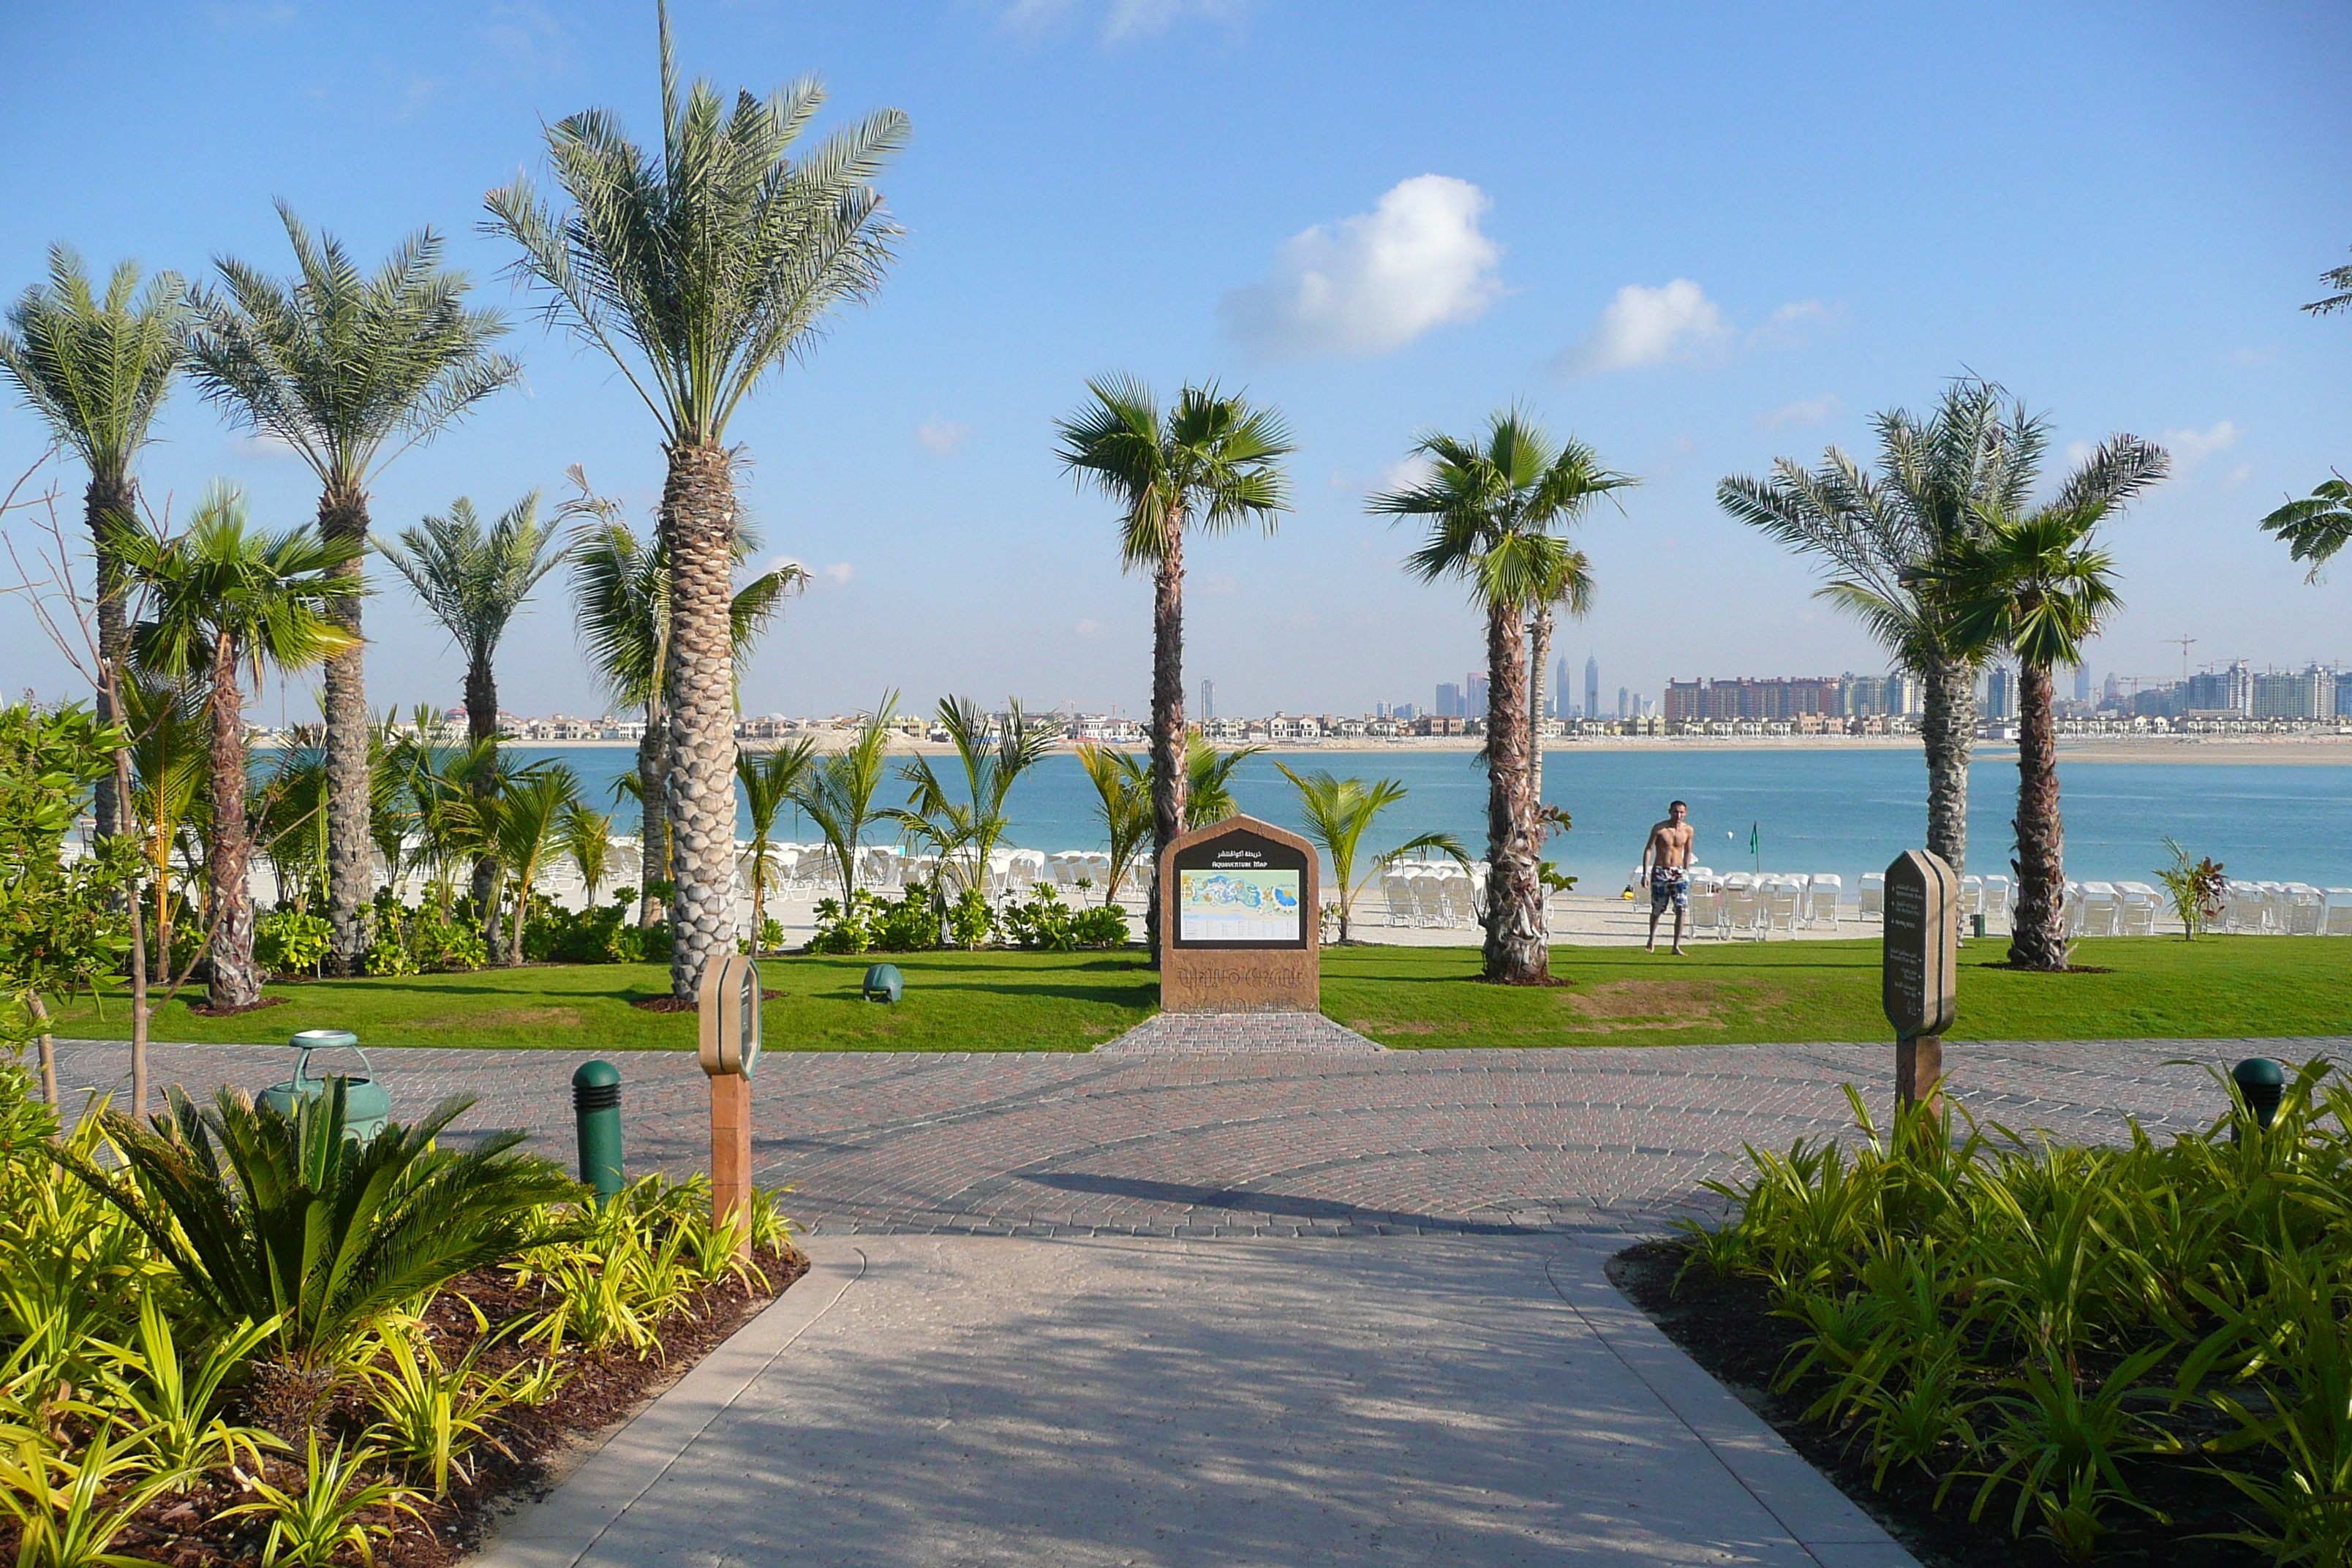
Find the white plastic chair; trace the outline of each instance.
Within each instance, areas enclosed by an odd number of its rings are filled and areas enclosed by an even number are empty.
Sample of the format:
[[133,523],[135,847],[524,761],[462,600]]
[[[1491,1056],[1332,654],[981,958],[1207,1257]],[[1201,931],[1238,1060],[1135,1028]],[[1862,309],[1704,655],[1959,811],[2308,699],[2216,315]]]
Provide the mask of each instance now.
[[2092,881],[2075,885],[2070,884],[2070,907],[2080,909],[2075,924],[2082,934],[2091,936],[2113,936],[2120,933],[2121,900],[2114,885],[2102,881]]
[[1832,874],[1815,874],[1811,879],[1806,919],[1809,925],[1824,925],[1833,932],[1837,930],[1841,915],[1840,907],[1843,896],[1843,881],[1839,876]]
[[2325,906],[2323,934],[2352,936],[2352,888],[2334,887],[2324,889]]
[[1959,916],[1964,920],[1984,912],[1984,881],[1983,877],[1972,874],[1960,877],[1958,900]]
[[1864,873],[1859,880],[1860,919],[1884,919],[1884,906],[1885,874],[1880,872]]
[[2121,904],[2120,925],[2122,934],[2151,936],[2155,934],[2164,909],[2165,900],[2153,887],[2141,882],[2129,881],[2115,884]]
[[1989,916],[1997,915],[2006,920],[2014,910],[2014,890],[2010,878],[1998,874],[1989,874],[1984,878],[1985,894],[1985,906]]
[[1410,927],[1417,922],[1417,910],[1412,889],[1414,879],[1402,872],[1392,870],[1382,875],[1381,883],[1387,924],[1391,927]]
[[1775,930],[1787,931],[1792,937],[1796,931],[1802,890],[1796,879],[1783,876],[1769,878],[1761,891],[1761,935]]
[[2286,905],[2284,929],[2288,935],[2321,935],[2326,919],[2326,896],[2317,887],[2298,882],[2285,883]]

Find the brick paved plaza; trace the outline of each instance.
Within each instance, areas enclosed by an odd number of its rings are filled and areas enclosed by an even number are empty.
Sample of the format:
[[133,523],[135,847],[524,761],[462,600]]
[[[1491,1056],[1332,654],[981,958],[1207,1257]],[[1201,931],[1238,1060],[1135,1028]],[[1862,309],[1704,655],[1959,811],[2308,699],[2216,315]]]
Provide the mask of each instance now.
[[[1892,1047],[1810,1046],[1369,1052],[1206,1049],[1193,1033],[1165,1027],[1163,1050],[1142,1030],[1097,1055],[769,1053],[754,1083],[759,1180],[794,1188],[786,1208],[817,1232],[1216,1236],[1647,1230],[1696,1201],[1702,1180],[1737,1173],[1744,1141],[1776,1148],[1849,1124],[1842,1084],[1853,1081],[1883,1112],[1892,1072]],[[2223,1066],[2254,1051],[2288,1060],[2344,1052],[2345,1038],[2314,1040],[1949,1045],[1952,1089],[1980,1120],[2083,1139],[2117,1139],[2128,1116],[2159,1135],[2210,1121],[2221,1098],[2198,1062]],[[596,1051],[584,1041],[571,1049],[531,1051],[383,1050],[373,1053],[404,1117],[454,1091],[480,1097],[461,1128],[525,1126],[551,1156],[572,1158],[569,1074]],[[630,1169],[690,1171],[707,1159],[707,1085],[689,1053],[619,1053]],[[154,1046],[154,1082],[259,1087],[289,1074],[285,1047]],[[123,1046],[61,1045],[62,1080],[71,1088],[115,1087],[128,1068]]]

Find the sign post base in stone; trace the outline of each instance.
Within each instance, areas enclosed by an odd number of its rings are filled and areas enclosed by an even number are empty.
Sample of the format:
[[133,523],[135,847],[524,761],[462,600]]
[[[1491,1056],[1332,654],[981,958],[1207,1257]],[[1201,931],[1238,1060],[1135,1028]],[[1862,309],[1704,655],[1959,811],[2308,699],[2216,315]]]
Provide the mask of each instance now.
[[1237,816],[1183,834],[1169,845],[1158,864],[1158,900],[1161,939],[1160,1007],[1170,1013],[1319,1012],[1319,860],[1308,840],[1266,822]]
[[1884,1011],[1897,1035],[1895,1084],[1898,1104],[1908,1108],[1932,1102],[1942,1076],[1942,1037],[1956,1018],[1958,881],[1949,864],[1930,852],[1914,850],[1896,858],[1885,873],[1882,970]]

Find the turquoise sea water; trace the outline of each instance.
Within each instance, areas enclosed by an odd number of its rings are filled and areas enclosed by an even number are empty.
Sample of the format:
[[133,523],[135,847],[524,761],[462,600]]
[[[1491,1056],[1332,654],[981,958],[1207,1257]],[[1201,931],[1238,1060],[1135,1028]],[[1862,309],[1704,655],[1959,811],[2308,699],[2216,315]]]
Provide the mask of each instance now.
[[[1574,828],[1547,851],[1588,890],[1612,891],[1638,859],[1646,831],[1675,797],[1689,802],[1702,862],[1720,871],[1751,867],[1749,826],[1760,833],[1763,869],[1857,877],[1925,840],[1925,767],[1917,752],[1893,751],[1566,751],[1548,754],[1545,798],[1570,814]],[[2075,879],[2153,879],[2168,832],[2198,855],[2212,855],[2236,877],[2352,886],[2352,765],[2134,763],[2061,763],[2067,870]],[[1411,794],[1384,816],[1369,847],[1380,849],[1426,831],[1453,831],[1475,856],[1484,849],[1485,775],[1467,752],[1348,752],[1308,751],[1252,756],[1236,771],[1234,790],[1244,812],[1297,828],[1294,790],[1272,764],[1276,754],[1296,770],[1399,779]],[[1074,756],[1055,755],[1020,780],[1011,796],[1012,843],[1047,849],[1101,847],[1103,840],[1092,814],[1093,791]],[[2005,755],[1978,760],[1971,770],[1969,870],[2007,871],[2016,780],[2015,762]],[[521,748],[523,756],[559,758],[572,768],[598,809],[609,809],[611,780],[635,766],[631,748]],[[804,823],[785,823],[781,836],[803,842],[815,837]],[[906,790],[894,782],[880,798],[898,805]],[[616,809],[625,833],[634,805]]]

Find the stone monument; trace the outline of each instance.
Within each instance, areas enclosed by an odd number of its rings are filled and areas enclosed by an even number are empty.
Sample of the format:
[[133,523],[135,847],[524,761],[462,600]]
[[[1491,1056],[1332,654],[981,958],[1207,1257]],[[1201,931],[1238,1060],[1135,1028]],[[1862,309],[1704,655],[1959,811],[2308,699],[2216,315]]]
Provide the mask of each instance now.
[[1899,1103],[1914,1106],[1932,1099],[1941,1076],[1941,1039],[1956,1016],[1958,923],[1958,879],[1949,864],[1930,852],[1907,851],[1889,865],[1885,874],[1883,933],[1883,1007],[1897,1036],[1896,1091]]
[[1319,863],[1316,848],[1305,838],[1263,821],[1239,816],[1185,833],[1169,845],[1160,861],[1157,890],[1161,940],[1160,1006],[1167,1013],[1319,1012]]

